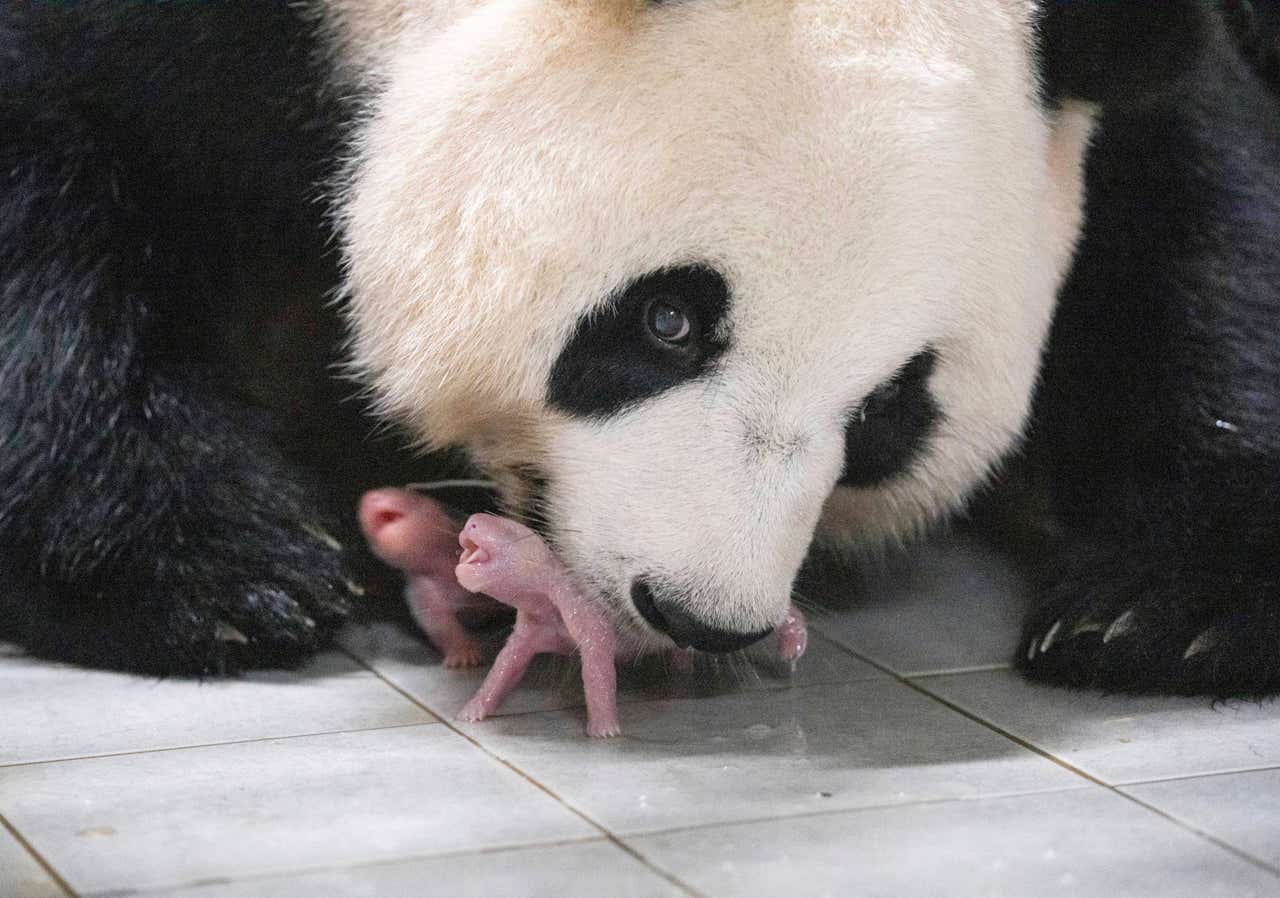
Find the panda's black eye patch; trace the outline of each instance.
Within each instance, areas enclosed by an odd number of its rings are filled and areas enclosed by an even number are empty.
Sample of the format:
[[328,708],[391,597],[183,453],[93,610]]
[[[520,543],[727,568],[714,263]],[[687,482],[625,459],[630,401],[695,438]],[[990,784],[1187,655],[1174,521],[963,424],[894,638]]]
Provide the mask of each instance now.
[[729,288],[723,277],[709,266],[691,265],[659,270],[638,278],[581,321],[552,368],[547,387],[547,404],[576,416],[599,419],[610,417],[633,405],[706,373],[729,346],[725,323],[729,306]]
[[936,351],[927,349],[913,357],[889,379],[872,391],[852,414],[846,428],[844,469],[838,484],[843,486],[870,487],[904,472],[919,455],[941,416],[936,402],[927,387],[936,364]]

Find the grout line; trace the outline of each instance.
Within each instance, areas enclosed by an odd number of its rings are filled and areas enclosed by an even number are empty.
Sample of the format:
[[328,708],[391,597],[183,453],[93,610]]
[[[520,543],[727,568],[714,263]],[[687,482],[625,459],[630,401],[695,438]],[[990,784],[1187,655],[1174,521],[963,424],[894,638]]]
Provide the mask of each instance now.
[[1271,763],[1262,765],[1210,771],[1201,773],[1182,774],[1136,780],[1128,780],[1116,783],[1116,787],[1121,789],[1145,785],[1229,776],[1233,775],[1272,771],[1280,771],[1280,764]]
[[938,677],[1008,670],[1012,668],[1011,662],[993,662],[917,671],[897,671],[889,662],[877,660],[875,656],[855,647],[852,643],[846,641],[848,637],[838,633],[830,633],[817,629],[819,634],[847,654],[874,667],[882,672],[899,679],[912,678]]
[[885,665],[855,650],[841,641],[836,644],[855,657],[881,670],[912,690],[937,702],[957,713],[1074,774],[1120,797],[1213,844],[1244,861],[1274,875],[1280,876],[1280,869],[1221,839],[1190,824],[1184,822],[1072,764],[984,718],[931,691],[924,685],[894,671]]
[[1011,670],[1013,666],[1009,663],[991,663],[980,665],[964,666],[955,668],[931,670],[920,672],[908,672],[901,675],[907,678],[916,679],[932,678]]
[[[904,675],[839,641],[828,638],[840,650],[886,674],[892,679],[1069,772],[1120,797],[1211,843],[1244,861],[1269,873],[1280,876],[1280,869],[1213,835],[1177,819],[1055,755],[935,693]],[[586,822],[600,830],[606,838],[664,878],[693,895],[702,896],[699,892],[651,862],[617,836],[553,791],[452,724],[440,715],[384,676],[363,659],[348,652],[352,658],[417,705],[440,719],[441,723],[563,805]],[[760,822],[771,819],[791,819],[797,816],[826,816],[842,812],[834,809],[811,814],[769,818],[746,822]],[[504,716],[513,717],[547,712],[531,711]],[[1071,790],[1061,789],[1038,793],[1016,793],[1021,794],[1043,794]],[[739,820],[705,826],[735,825]],[[793,687],[832,685],[815,683]],[[930,800],[911,804],[930,804],[938,802]],[[847,809],[843,812],[855,812],[862,809]],[[1004,798],[1016,795],[982,797]],[[899,807],[907,805],[887,805],[886,807]],[[1007,669],[1007,665],[992,669]],[[970,674],[983,671],[964,671]],[[878,682],[868,679],[859,682]]]
[[78,894],[70,885],[16,828],[4,815],[0,813],[0,832],[7,831],[50,878],[69,898],[79,898]]
[[906,685],[921,694],[931,698],[965,717],[1071,772],[1099,786],[1117,796],[1161,817],[1182,829],[1196,835],[1254,866],[1274,875],[1280,876],[1280,869],[1205,831],[1184,822],[1134,796],[1127,794],[1117,787],[1054,755],[1031,742],[1016,735],[918,684],[904,678],[898,678]]
[[1064,786],[1024,792],[996,793],[970,796],[930,798],[903,802],[889,802],[870,805],[797,812],[771,816],[707,822],[674,827],[630,832],[620,838],[636,839],[713,829],[791,821],[856,814],[988,801],[1007,801],[1049,795],[1083,792],[1084,786]]
[[646,868],[694,898],[707,898],[703,894],[667,871],[654,864],[593,818],[551,789],[459,728],[382,674],[361,658],[343,648],[355,661],[369,670],[411,702],[439,719],[441,724],[557,802],[599,832],[609,842],[634,858]]
[[[607,844],[608,840],[597,836],[560,839],[550,841],[491,846],[479,849],[458,850],[390,858],[382,858],[335,866],[305,866],[287,870],[239,877],[217,876],[171,884],[155,884],[127,894],[143,897],[158,893],[169,895],[180,889],[196,889],[212,885],[261,883],[312,875],[353,871],[465,857],[475,857],[578,845]],[[111,889],[102,892],[88,893],[84,898],[119,896],[120,891]]]
[[906,675],[900,674],[885,664],[875,660],[842,643],[838,643],[846,652],[886,673],[893,679],[917,693],[926,696],[959,714],[1080,777],[1096,785],[1110,788],[1107,783],[1057,757],[985,719],[936,694]]
[[[697,701],[734,696],[775,693],[806,689],[886,682],[887,678],[878,672],[874,675],[856,674],[850,677],[823,679],[800,683],[782,677],[776,682],[758,681],[754,687],[738,689],[721,693],[660,696],[650,696],[634,692],[630,695],[619,694],[617,699],[619,707],[658,703]],[[424,702],[414,699],[408,689],[398,685],[392,676],[380,672],[372,662],[351,651],[352,657],[405,697],[444,723],[445,715]],[[491,714],[489,719],[504,719],[585,709],[585,701],[576,698],[570,703],[518,711],[499,711]],[[842,648],[845,653],[852,654]]]
[[1117,787],[1107,786],[1112,792],[1177,826],[1196,835],[1247,862],[1275,876],[1280,876],[1280,868],[1239,848],[1224,840],[1147,802],[1123,791]]
[[6,763],[0,764],[0,771],[37,766],[157,753],[164,753],[197,749],[307,738],[334,735],[377,731],[422,726],[436,725],[442,722],[438,718],[434,720],[360,728],[353,728],[257,737],[195,744],[118,751],[95,754]]

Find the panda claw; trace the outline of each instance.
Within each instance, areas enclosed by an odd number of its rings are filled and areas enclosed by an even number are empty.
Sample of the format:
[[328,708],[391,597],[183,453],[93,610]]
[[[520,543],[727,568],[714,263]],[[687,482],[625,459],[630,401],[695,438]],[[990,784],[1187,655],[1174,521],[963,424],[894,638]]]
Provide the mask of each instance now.
[[249,639],[242,631],[230,624],[220,620],[216,625],[215,634],[216,639],[222,642],[245,645],[249,643]]
[[1125,635],[1133,629],[1135,618],[1135,611],[1131,608],[1114,619],[1103,635],[1102,643],[1107,644],[1120,637]]
[[1048,652],[1052,647],[1062,626],[1062,620],[1059,619],[1054,622],[1046,633],[1039,645],[1039,652],[1043,654]]
[[1188,646],[1183,656],[1183,661],[1188,661],[1198,655],[1209,652],[1216,648],[1221,643],[1221,635],[1215,628],[1209,628],[1200,633]]
[[339,551],[343,549],[342,543],[322,526],[309,522],[302,524],[302,530],[314,539],[334,551]]

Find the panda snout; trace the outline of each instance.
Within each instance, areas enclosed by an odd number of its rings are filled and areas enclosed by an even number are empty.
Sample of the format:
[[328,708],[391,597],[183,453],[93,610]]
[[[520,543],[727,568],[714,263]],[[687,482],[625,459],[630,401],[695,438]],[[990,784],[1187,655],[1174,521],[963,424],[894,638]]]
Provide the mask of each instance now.
[[753,644],[772,632],[772,628],[751,632],[734,631],[712,626],[708,624],[681,608],[678,603],[655,593],[655,589],[643,578],[636,578],[631,587],[632,602],[641,615],[654,629],[667,635],[681,648],[691,648],[702,651],[720,653],[735,651]]

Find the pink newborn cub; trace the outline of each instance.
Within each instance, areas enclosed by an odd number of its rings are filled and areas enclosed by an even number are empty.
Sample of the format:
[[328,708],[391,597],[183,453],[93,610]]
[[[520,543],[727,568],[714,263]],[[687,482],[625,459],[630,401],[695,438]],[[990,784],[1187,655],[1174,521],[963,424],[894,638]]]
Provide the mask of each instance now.
[[431,642],[443,653],[445,667],[466,667],[481,664],[483,650],[457,619],[459,610],[496,610],[497,600],[517,610],[515,627],[478,692],[459,713],[460,720],[479,721],[491,714],[521,678],[536,653],[581,654],[589,735],[602,737],[618,735],[613,629],[602,613],[572,588],[562,567],[536,533],[513,521],[487,514],[473,515],[461,531],[439,504],[422,495],[403,489],[382,489],[366,493],[360,501],[359,518],[370,547],[380,559],[406,574],[406,598],[413,614]]
[[516,625],[479,690],[457,715],[461,720],[478,721],[490,715],[521,678],[534,656],[539,653],[580,654],[588,720],[587,733],[594,738],[620,735],[616,706],[615,637],[612,626],[600,609],[580,595],[570,582],[564,569],[537,534],[515,521],[487,514],[472,515],[458,537],[463,550],[455,571],[458,584],[473,591],[486,593],[517,609]]
[[458,527],[439,504],[417,493],[403,489],[381,489],[365,493],[361,499],[358,513],[362,528],[372,551],[383,561],[406,574],[405,596],[411,612],[431,642],[443,655],[443,666],[450,668],[479,666],[483,659],[482,648],[458,620],[458,612],[464,610],[496,610],[496,603],[486,597],[474,595],[458,584],[454,572],[459,553]]
[[[479,721],[491,714],[520,680],[536,653],[580,654],[588,718],[588,734],[597,738],[620,734],[616,705],[615,634],[605,613],[576,590],[560,562],[536,533],[512,520],[488,514],[472,515],[460,532],[441,506],[427,497],[402,489],[381,489],[362,496],[359,513],[361,525],[376,556],[407,574],[406,597],[413,613],[432,643],[443,653],[446,668],[479,665],[482,649],[457,619],[459,610],[495,610],[498,604],[479,592],[517,610],[516,624],[480,689],[458,714],[460,720]],[[807,635],[804,617],[794,606],[776,630],[779,657],[793,664],[806,651]]]

